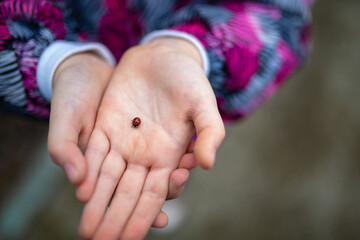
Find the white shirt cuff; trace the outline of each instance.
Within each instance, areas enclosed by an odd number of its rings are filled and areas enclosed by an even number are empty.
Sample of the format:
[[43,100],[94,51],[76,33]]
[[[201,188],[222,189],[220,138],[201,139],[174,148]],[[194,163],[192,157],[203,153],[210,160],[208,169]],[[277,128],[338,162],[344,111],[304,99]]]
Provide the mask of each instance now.
[[139,44],[143,44],[147,43],[156,38],[163,37],[173,37],[182,38],[189,41],[190,42],[197,48],[201,56],[203,65],[203,69],[207,77],[209,75],[210,71],[210,63],[209,58],[205,49],[201,42],[195,37],[192,35],[188,33],[183,32],[174,30],[160,30],[149,33],[145,36],[144,37]]
[[96,53],[102,57],[111,64],[115,65],[116,61],[112,54],[107,47],[102,44],[98,43],[91,43],[73,42],[61,40],[57,40],[49,45],[43,52],[40,57],[36,73],[37,77],[37,81],[40,92],[45,99],[50,102],[52,97],[52,87],[53,77],[58,66],[68,57],[77,53],[83,52],[92,51]]

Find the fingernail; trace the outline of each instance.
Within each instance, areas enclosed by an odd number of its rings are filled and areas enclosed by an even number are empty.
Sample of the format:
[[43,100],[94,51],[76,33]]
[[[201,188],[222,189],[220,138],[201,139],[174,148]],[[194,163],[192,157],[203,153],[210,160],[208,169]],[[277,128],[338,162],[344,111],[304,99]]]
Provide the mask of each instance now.
[[66,171],[67,176],[72,183],[74,183],[76,181],[77,177],[77,172],[76,170],[71,163],[66,163],[64,167],[65,169],[65,173]]

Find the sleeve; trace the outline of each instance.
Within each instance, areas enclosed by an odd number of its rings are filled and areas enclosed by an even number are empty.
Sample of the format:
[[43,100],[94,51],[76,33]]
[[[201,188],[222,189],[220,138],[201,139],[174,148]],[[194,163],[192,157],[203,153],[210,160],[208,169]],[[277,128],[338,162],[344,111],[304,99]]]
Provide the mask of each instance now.
[[[145,24],[146,33],[150,34],[154,31],[165,29],[187,33],[197,38],[202,44],[206,51],[210,66],[208,77],[217,98],[219,109],[224,121],[230,121],[247,116],[273,95],[288,76],[296,70],[308,57],[312,46],[310,34],[312,0],[264,0],[242,1],[189,1],[178,1],[177,5],[169,7],[166,3],[162,8],[154,8],[149,1],[145,2],[137,0],[137,7],[142,11]],[[165,8],[171,9],[171,14],[167,15]],[[152,16],[148,12],[153,12]]]
[[[35,116],[41,118],[47,118],[50,112],[49,105],[49,100],[45,99],[43,93],[40,91],[37,76],[39,61],[40,58],[50,45],[60,40],[65,40],[71,42],[86,42],[95,40],[96,34],[97,24],[102,14],[102,10],[99,1],[84,0],[80,1],[54,0],[4,0],[0,2],[0,102],[1,106],[14,111]],[[44,69],[52,67],[45,65]]]
[[57,40],[52,43],[44,50],[39,59],[36,73],[37,77],[37,82],[39,90],[43,98],[44,98],[49,102],[51,101],[53,89],[52,87],[53,79],[55,72],[57,68],[64,60],[72,55],[83,52],[91,52],[102,58],[106,61],[115,66],[116,61],[114,57],[110,51],[107,47],[100,43],[92,42],[76,42],[61,40]]

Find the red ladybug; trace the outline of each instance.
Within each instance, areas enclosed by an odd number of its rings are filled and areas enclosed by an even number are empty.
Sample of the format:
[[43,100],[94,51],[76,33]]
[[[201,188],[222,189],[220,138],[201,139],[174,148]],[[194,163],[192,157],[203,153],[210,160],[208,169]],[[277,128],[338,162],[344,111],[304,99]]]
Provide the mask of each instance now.
[[134,118],[132,122],[132,126],[135,128],[139,127],[140,123],[141,125],[141,119],[139,117],[135,117],[137,118]]

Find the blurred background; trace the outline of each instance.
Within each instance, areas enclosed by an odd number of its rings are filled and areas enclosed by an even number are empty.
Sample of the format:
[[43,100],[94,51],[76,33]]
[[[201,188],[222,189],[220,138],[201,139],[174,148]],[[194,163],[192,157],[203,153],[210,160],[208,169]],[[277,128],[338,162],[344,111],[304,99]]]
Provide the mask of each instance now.
[[[360,0],[318,0],[313,10],[314,20],[313,30],[314,38],[314,50],[309,63],[289,80],[275,96],[249,118],[228,128],[227,137],[219,153],[215,168],[210,173],[195,168],[183,196],[169,211],[175,211],[172,223],[178,222],[178,226],[150,233],[147,239],[201,240],[236,239],[360,239],[360,43]],[[47,124],[0,112],[0,239],[28,239],[32,240],[53,239],[78,239],[77,228],[83,206],[76,201],[73,188],[67,181],[64,173],[50,161],[46,150]]]

